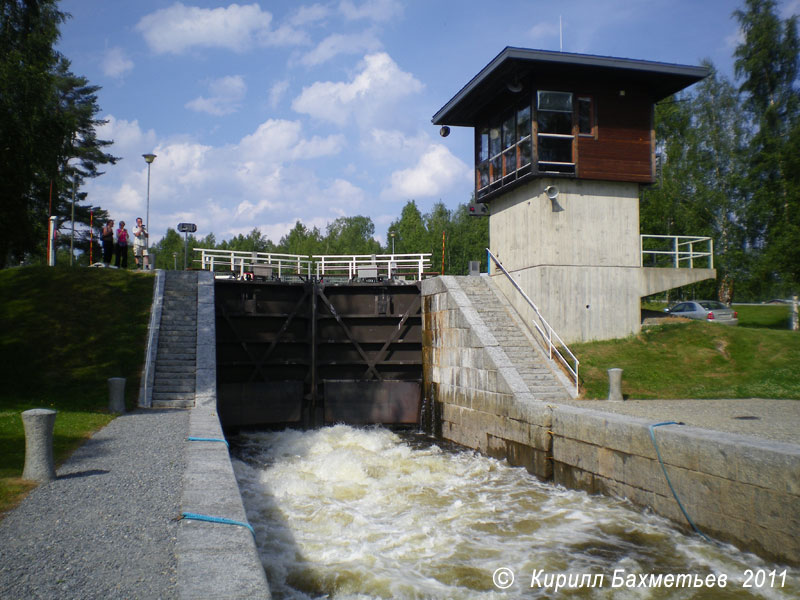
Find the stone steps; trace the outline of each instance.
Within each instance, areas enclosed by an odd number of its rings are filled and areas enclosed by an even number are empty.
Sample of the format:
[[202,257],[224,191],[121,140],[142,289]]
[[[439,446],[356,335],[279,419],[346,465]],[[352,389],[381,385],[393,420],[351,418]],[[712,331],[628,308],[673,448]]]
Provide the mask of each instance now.
[[152,396],[152,406],[163,408],[185,408],[194,406],[195,397],[197,327],[197,273],[166,271],[158,347],[156,355]]
[[521,325],[509,313],[510,308],[491,288],[492,282],[483,277],[461,278],[459,284],[478,314],[502,348],[509,360],[531,392],[538,400],[549,401],[566,400],[569,396],[564,387],[552,372],[540,350],[535,347],[530,337],[520,329]]

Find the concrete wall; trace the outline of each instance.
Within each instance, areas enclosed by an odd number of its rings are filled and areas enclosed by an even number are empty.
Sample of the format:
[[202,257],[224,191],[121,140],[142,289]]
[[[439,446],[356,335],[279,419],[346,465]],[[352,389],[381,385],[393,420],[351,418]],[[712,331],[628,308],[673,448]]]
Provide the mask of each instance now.
[[[639,293],[640,260],[638,184],[564,179],[538,179],[491,202],[490,249],[538,306],[547,320],[566,342],[624,337],[640,330]],[[498,284],[523,318],[534,318],[530,309],[501,274]],[[549,185],[555,185],[560,190],[556,202],[551,202],[543,190]]]
[[[182,520],[177,539],[178,585],[180,599],[269,599],[271,595],[252,533],[246,527],[194,520]],[[226,444],[216,441],[187,441],[181,511],[248,522]],[[189,437],[220,440],[224,437],[217,411],[214,300],[213,272],[199,272],[198,277],[198,320],[197,343],[196,402],[190,416]]]
[[[519,187],[490,202],[490,249],[536,304],[545,318],[566,343],[624,337],[640,331],[640,297],[716,276],[715,271],[707,269],[649,269],[647,274],[641,266],[639,207],[639,185],[635,183],[543,178]],[[502,275],[491,265],[499,286],[522,317],[529,320],[534,318],[533,311]],[[555,185],[560,191],[554,204],[543,191],[548,185]]]
[[[440,278],[423,282],[423,341],[425,394],[432,406],[432,428],[443,438],[527,468],[533,474],[568,487],[625,498],[688,527],[667,485],[648,430],[651,422],[637,418],[594,411],[570,405],[538,402],[526,391],[501,350],[484,342],[491,337],[473,326],[474,316],[456,289]],[[800,527],[800,447],[682,426],[665,426],[654,429],[664,461],[679,497],[701,532],[782,562],[800,564],[800,541],[794,534]]]

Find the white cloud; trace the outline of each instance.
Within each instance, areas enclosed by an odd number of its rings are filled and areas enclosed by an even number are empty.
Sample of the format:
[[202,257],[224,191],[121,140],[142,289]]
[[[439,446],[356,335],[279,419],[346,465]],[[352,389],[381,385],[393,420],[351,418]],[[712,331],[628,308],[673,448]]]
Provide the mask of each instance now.
[[107,50],[101,64],[102,71],[107,76],[117,78],[121,77],[134,67],[134,62],[125,56],[125,51],[120,47],[114,47]]
[[326,62],[341,54],[359,54],[363,52],[374,51],[381,47],[381,43],[371,31],[366,33],[348,35],[344,34],[333,34],[324,39],[312,50],[307,53],[299,61],[306,66],[315,66]]
[[800,14],[800,0],[787,0],[780,12],[782,17],[783,18],[787,19],[793,16]]
[[98,139],[114,141],[111,153],[122,157],[135,156],[151,150],[156,145],[156,133],[152,130],[142,131],[137,120],[129,121],[122,119],[117,119],[112,115],[107,115],[102,119],[106,122],[96,129]]
[[543,22],[535,25],[529,29],[528,36],[537,47],[544,47],[555,42],[557,43],[559,39],[559,23],[554,23]]
[[280,45],[306,42],[305,35],[287,26],[272,31],[272,14],[262,10],[258,4],[244,5],[232,4],[226,8],[222,7],[211,9],[188,6],[178,2],[167,8],[158,10],[142,18],[135,27],[143,36],[151,49],[157,53],[168,53],[179,54],[193,47],[211,47],[224,48],[237,52],[243,52],[256,45]]
[[285,94],[289,88],[289,80],[282,80],[277,82],[270,88],[269,95],[269,106],[274,109],[278,107]]
[[315,136],[310,139],[303,139],[301,135],[302,125],[297,121],[277,120],[271,119],[260,125],[254,133],[244,137],[238,145],[238,149],[248,162],[267,164],[292,160],[309,159],[338,154],[346,142],[343,135],[335,135],[324,137]]
[[365,57],[361,70],[350,82],[317,82],[303,89],[302,93],[293,101],[292,108],[297,112],[339,125],[343,125],[354,116],[363,124],[369,124],[374,116],[382,114],[389,106],[404,97],[421,91],[424,85],[410,73],[403,72],[387,53],[376,53]]
[[416,165],[410,168],[397,171],[391,174],[390,185],[383,195],[390,198],[399,198],[414,199],[440,196],[450,187],[463,181],[469,181],[471,177],[471,170],[466,164],[451,153],[448,148],[440,144],[431,144],[425,153],[420,156]]
[[240,106],[239,102],[245,98],[247,87],[243,77],[237,75],[228,76],[210,81],[208,85],[211,94],[208,98],[201,96],[187,103],[186,107],[199,112],[204,112],[213,115],[220,116],[236,112]]
[[356,5],[352,0],[343,0],[339,6],[340,12],[349,20],[356,20],[365,19],[380,22],[385,22],[402,15],[403,11],[403,7],[401,3],[396,0],[364,0],[360,5]]
[[290,20],[291,25],[300,27],[317,23],[323,21],[329,17],[332,11],[327,6],[320,4],[314,4],[307,6],[301,6]]

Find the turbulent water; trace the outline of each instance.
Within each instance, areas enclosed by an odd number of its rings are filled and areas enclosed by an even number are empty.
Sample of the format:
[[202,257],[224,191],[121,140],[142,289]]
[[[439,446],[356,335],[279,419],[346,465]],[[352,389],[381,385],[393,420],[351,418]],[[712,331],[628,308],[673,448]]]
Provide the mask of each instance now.
[[[763,562],[730,546],[718,546],[676,531],[664,519],[639,511],[627,503],[568,490],[537,481],[524,470],[468,451],[445,450],[410,434],[399,435],[384,429],[338,426],[305,432],[291,431],[241,434],[234,466],[249,519],[255,529],[259,550],[274,598],[396,599],[624,598],[800,598],[798,571]],[[681,587],[667,587],[666,575],[683,576]],[[685,587],[687,573],[693,585],[702,580],[702,588]],[[728,578],[724,588],[718,584],[720,575]]]

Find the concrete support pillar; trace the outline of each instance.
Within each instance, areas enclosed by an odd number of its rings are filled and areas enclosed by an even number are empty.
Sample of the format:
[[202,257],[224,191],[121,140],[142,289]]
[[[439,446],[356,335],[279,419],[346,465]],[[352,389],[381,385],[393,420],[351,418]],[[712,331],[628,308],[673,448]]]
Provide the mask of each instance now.
[[55,479],[56,475],[53,456],[53,432],[57,411],[46,409],[31,409],[21,413],[25,432],[26,446],[24,468],[22,478],[43,483]]
[[609,378],[609,394],[607,399],[610,401],[622,401],[623,399],[621,389],[621,385],[623,369],[619,368],[612,368],[607,370]]
[[113,413],[126,413],[125,400],[125,389],[126,379],[119,377],[113,377],[108,379],[109,391],[109,411]]

